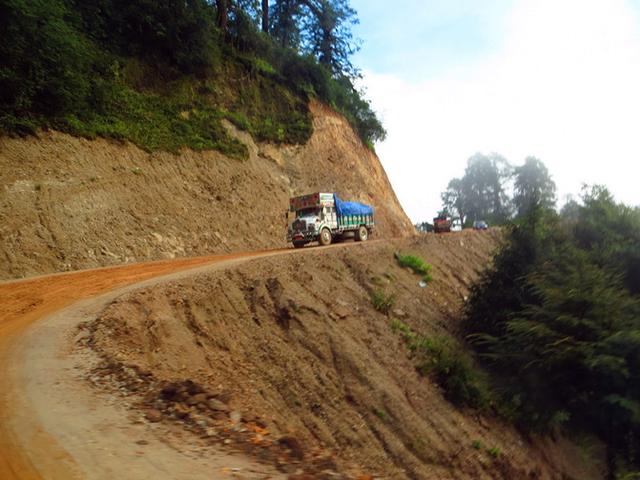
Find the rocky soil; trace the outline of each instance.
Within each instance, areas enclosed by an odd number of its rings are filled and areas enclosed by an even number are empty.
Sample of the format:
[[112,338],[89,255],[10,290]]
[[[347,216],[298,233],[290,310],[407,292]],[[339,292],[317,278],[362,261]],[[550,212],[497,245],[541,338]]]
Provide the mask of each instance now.
[[[434,381],[419,375],[402,339],[389,327],[392,319],[399,319],[424,336],[455,335],[457,319],[469,287],[499,241],[499,233],[465,231],[457,234],[433,235],[333,250],[319,248],[305,254],[261,259],[223,271],[207,273],[138,290],[116,299],[94,320],[83,324],[80,348],[90,348],[102,358],[99,367],[86,374],[89,381],[100,390],[125,394],[150,423],[182,428],[197,440],[246,452],[279,469],[292,479],[331,478],[358,479],[601,479],[596,460],[564,438],[525,436],[491,414],[460,410],[450,404]],[[433,265],[433,281],[421,288],[418,275],[396,265],[395,251],[416,254]],[[374,310],[370,296],[378,291],[395,299],[388,316]]]
[[132,145],[101,139],[91,140],[73,137],[53,131],[40,133],[39,137],[15,138],[0,137],[0,280],[39,274],[155,259],[285,247],[285,214],[289,196],[314,191],[335,191],[344,198],[362,201],[376,207],[377,237],[395,237],[413,234],[413,227],[400,206],[377,157],[364,146],[343,118],[319,103],[312,103],[314,134],[305,146],[256,145],[250,136],[228,125],[229,130],[249,146],[250,159],[244,162],[227,158],[217,152],[147,153]]

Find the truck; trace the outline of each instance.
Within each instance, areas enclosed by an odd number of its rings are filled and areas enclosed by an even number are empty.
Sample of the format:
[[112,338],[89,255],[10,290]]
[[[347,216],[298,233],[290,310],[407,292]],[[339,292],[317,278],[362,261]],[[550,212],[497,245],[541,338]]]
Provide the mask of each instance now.
[[317,241],[321,245],[325,246],[349,236],[353,236],[356,241],[366,241],[374,230],[374,209],[370,206],[355,202],[342,201],[336,193],[327,193],[319,192],[290,198],[287,216],[289,220],[289,213],[294,214],[294,218],[287,230],[287,240],[292,243],[295,248],[300,248],[309,243]]
[[452,219],[445,215],[441,215],[433,219],[434,233],[445,233],[451,231],[452,223]]

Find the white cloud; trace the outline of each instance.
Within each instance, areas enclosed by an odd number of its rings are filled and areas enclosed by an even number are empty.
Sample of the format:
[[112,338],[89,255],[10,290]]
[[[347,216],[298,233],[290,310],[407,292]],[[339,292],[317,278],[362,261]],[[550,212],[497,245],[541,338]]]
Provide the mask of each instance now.
[[546,163],[557,184],[560,198],[569,193],[578,193],[582,183],[605,183],[620,201],[636,205],[640,203],[640,26],[636,10],[626,0],[520,0],[508,16],[508,32],[501,50],[480,62],[460,66],[420,83],[411,83],[395,76],[365,72],[364,84],[375,109],[380,113],[389,134],[388,139],[376,147],[403,206],[413,221],[431,218],[440,206],[439,195],[450,179],[463,173],[467,158],[477,151],[501,153],[514,163],[520,163],[527,155],[535,155]]

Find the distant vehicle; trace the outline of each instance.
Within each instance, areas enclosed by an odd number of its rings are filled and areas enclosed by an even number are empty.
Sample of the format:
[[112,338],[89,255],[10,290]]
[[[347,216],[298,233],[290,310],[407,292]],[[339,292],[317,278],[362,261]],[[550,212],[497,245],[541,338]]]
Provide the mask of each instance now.
[[317,240],[322,246],[327,245],[348,235],[353,235],[356,241],[367,241],[374,228],[374,209],[370,206],[355,202],[347,202],[342,200],[334,193],[315,193],[291,198],[289,211],[295,213],[295,218],[287,230],[287,240],[291,242],[294,247],[298,248]]
[[477,220],[473,222],[473,229],[476,230],[486,230],[488,227],[487,223],[484,221],[481,220]]
[[450,232],[452,225],[452,221],[450,217],[445,216],[441,216],[433,218],[434,233],[443,233]]

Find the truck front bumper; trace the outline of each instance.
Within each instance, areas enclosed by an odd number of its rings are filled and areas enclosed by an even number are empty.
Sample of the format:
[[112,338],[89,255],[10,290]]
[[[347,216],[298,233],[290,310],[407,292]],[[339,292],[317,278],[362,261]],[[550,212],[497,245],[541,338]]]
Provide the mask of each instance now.
[[319,234],[314,230],[308,230],[306,231],[300,231],[290,232],[288,235],[288,242],[303,242],[308,243],[317,240]]

